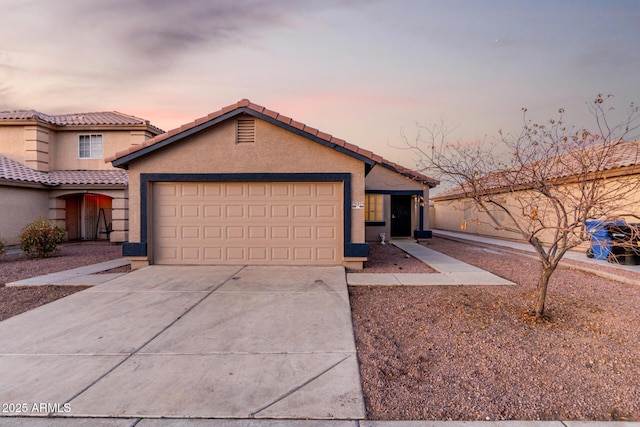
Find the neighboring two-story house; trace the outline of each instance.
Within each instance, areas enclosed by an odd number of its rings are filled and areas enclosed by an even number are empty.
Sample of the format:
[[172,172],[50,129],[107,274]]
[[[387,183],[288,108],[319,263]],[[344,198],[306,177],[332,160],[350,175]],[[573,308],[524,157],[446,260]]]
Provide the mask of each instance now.
[[108,239],[114,242],[128,241],[128,175],[126,171],[115,168],[103,160],[164,132],[146,120],[117,112],[99,112],[57,115],[48,115],[32,110],[0,111],[0,236],[10,244],[18,244],[20,231],[25,225],[38,218],[46,218],[65,228],[70,240]]

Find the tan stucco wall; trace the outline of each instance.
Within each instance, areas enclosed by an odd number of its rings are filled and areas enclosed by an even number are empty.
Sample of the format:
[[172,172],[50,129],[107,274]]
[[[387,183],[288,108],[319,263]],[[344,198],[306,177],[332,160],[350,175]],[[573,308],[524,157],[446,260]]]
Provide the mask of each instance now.
[[[256,142],[251,144],[235,144],[235,120],[230,120],[159,150],[131,163],[129,169],[129,236],[131,242],[140,242],[140,215],[139,208],[140,182],[139,178],[141,173],[304,173],[323,172],[350,173],[352,181],[351,190],[352,202],[364,202],[364,194],[365,180],[363,163],[348,156],[256,118]],[[352,209],[351,242],[356,243],[364,243],[364,209]]]
[[113,169],[112,163],[105,163],[103,159],[79,159],[78,154],[79,135],[95,134],[99,134],[103,136],[103,157],[106,158],[126,149],[133,145],[137,145],[143,142],[147,136],[144,132],[124,130],[87,130],[75,131],[61,131],[57,133],[55,148],[55,155],[53,162],[55,170],[104,170]]
[[0,154],[14,161],[24,164],[26,159],[25,142],[25,131],[23,126],[0,126]]
[[[107,129],[99,127],[79,127],[67,128],[48,126],[33,121],[33,124],[0,125],[0,154],[34,169],[42,171],[63,170],[106,170],[113,169],[111,163],[105,163],[103,159],[111,156],[132,146],[140,144],[153,136],[148,130],[141,129]],[[78,159],[79,134],[99,134],[103,135],[103,158],[99,159]]]
[[35,220],[41,218],[48,218],[49,212],[49,196],[47,191],[38,189],[0,185],[0,225],[0,237],[6,240],[9,245],[19,244],[19,236],[23,227]]
[[429,187],[398,173],[392,171],[380,165],[376,165],[366,176],[365,186],[366,190],[388,190],[392,191],[397,190],[424,190],[425,195],[428,194]]

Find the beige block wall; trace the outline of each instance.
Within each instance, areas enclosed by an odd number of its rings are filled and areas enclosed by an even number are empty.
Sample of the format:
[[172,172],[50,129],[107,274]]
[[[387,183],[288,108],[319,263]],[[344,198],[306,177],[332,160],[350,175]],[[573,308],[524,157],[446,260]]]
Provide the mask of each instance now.
[[[129,236],[131,242],[140,242],[140,214],[139,209],[140,181],[139,177],[141,173],[321,173],[325,172],[350,173],[352,182],[351,193],[353,202],[364,202],[364,166],[362,162],[266,122],[256,119],[256,142],[251,144],[235,144],[235,120],[231,120],[162,149],[131,163],[129,170],[129,193],[131,209],[129,213]],[[356,243],[364,243],[364,209],[352,209],[351,242]]]
[[14,245],[19,244],[19,238],[22,228],[36,219],[49,217],[49,198],[47,190],[21,187],[14,187],[3,185],[0,188],[0,228],[0,237],[6,240],[9,245]]

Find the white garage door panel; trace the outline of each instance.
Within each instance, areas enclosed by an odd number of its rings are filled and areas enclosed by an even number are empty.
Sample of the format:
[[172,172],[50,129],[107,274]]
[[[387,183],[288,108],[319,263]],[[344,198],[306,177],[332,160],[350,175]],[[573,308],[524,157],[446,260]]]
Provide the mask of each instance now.
[[247,183],[174,183],[155,183],[153,190],[153,255],[155,264],[340,264],[342,259],[343,226],[342,199],[342,183],[337,182]]

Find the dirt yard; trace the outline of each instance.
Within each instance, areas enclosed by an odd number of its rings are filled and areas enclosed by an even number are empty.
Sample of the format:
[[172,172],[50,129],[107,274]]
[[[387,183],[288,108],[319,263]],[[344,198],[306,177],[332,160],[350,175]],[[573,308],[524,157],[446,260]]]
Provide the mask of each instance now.
[[6,283],[65,270],[119,258],[121,257],[121,246],[105,242],[83,242],[81,243],[66,243],[59,246],[59,251],[50,257],[42,259],[29,259],[21,255],[4,255],[0,261],[0,321],[87,288],[80,286],[46,286],[4,287]]
[[513,286],[351,287],[350,294],[359,361],[369,419],[489,420],[640,420],[640,286],[620,283],[568,268],[561,268],[552,279],[547,301],[548,321],[536,323],[529,317],[539,264],[533,259],[496,250],[434,238],[428,246],[520,284]]

